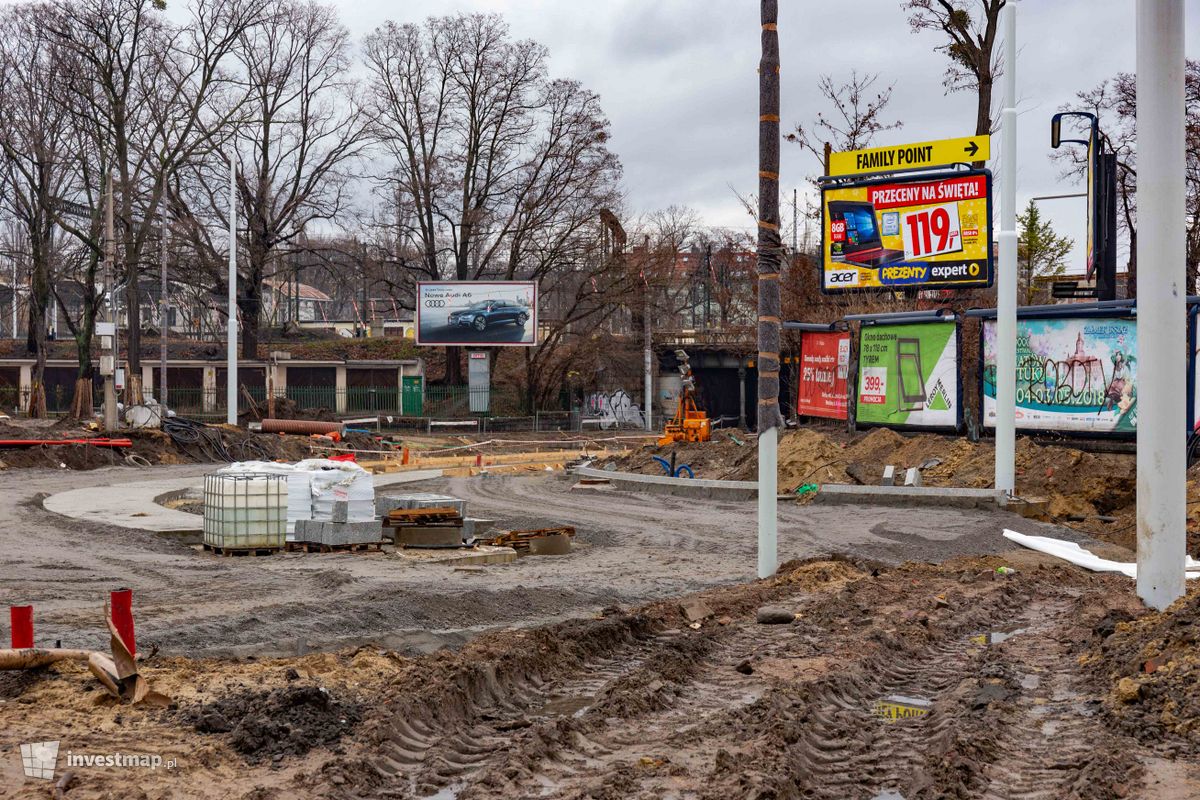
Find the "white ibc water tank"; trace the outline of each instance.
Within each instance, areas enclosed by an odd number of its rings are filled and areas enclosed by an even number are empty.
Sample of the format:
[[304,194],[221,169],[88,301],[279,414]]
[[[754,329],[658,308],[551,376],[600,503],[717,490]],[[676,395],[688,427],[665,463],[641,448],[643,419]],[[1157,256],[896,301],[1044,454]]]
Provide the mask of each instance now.
[[204,494],[204,544],[225,550],[274,549],[284,547],[287,517],[287,492],[286,475],[250,474],[213,474],[206,476]]

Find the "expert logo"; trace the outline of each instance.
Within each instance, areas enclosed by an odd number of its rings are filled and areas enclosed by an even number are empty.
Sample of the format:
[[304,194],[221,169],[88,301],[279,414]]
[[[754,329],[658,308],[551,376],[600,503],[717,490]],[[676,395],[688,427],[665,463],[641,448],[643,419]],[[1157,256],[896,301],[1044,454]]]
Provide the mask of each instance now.
[[983,271],[979,263],[975,262],[968,262],[964,263],[939,264],[930,268],[931,279],[937,281],[974,281],[980,279]]

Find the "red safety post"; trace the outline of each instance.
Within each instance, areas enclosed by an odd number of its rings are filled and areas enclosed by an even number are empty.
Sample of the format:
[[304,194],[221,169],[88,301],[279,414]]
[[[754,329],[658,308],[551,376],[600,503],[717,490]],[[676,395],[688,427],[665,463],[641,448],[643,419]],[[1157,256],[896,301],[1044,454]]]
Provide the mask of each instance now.
[[402,447],[402,465],[407,465],[409,462],[409,451],[408,447]]
[[11,640],[12,649],[29,649],[34,647],[33,626],[33,605],[10,606]]
[[477,454],[476,457],[476,465],[477,467],[482,466],[482,454]]
[[132,589],[121,589],[110,593],[111,603],[111,611],[113,623],[119,635],[124,642],[131,655],[136,655],[136,648],[132,610]]

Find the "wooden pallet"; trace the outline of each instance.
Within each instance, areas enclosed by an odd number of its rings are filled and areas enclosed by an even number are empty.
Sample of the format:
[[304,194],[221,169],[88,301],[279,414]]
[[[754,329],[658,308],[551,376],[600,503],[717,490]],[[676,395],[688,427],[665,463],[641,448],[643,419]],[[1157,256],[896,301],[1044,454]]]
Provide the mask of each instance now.
[[481,539],[481,543],[493,546],[511,547],[519,552],[527,551],[530,546],[530,540],[553,535],[566,535],[573,538],[576,530],[571,526],[564,526],[555,528],[519,530],[508,531],[491,538]]
[[203,546],[204,550],[218,555],[227,556],[261,556],[270,555],[281,551],[283,548],[275,547],[241,548],[224,548],[211,545],[205,543]]
[[462,519],[458,511],[452,507],[437,507],[433,508],[407,509],[394,509],[388,512],[385,522],[393,526],[406,525],[427,525],[439,523],[453,523],[461,526]]
[[383,544],[390,544],[384,540],[376,542],[358,543],[335,545],[313,542],[286,542],[286,552],[324,553],[343,552],[367,552],[371,550],[381,552]]

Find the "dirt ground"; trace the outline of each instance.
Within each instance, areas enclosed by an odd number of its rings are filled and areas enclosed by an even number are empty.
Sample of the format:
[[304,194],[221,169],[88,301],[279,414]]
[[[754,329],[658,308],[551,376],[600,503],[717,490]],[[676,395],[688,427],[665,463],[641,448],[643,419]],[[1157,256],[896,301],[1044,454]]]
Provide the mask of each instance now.
[[[459,649],[410,658],[373,646],[287,659],[228,660],[151,656],[142,670],[157,688],[175,697],[174,708],[121,707],[101,698],[90,675],[71,665],[35,673],[0,675],[0,750],[58,735],[72,752],[151,752],[176,761],[174,768],[75,768],[67,798],[513,798],[1189,798],[1200,796],[1200,744],[1192,736],[1130,735],[1127,719],[1161,715],[1148,677],[1134,698],[1125,698],[1101,664],[1124,663],[1125,637],[1197,624],[1195,597],[1167,615],[1141,615],[1126,578],[1086,574],[1027,552],[952,560],[939,565],[889,565],[859,560],[818,560],[787,563],[776,578],[630,608],[613,605],[595,614],[547,626],[482,634]],[[0,798],[48,798],[49,784],[21,781],[11,757],[2,761]],[[886,703],[897,695],[925,713],[891,719]],[[782,611],[787,624],[758,625],[755,612],[766,605]],[[997,576],[999,565],[1015,567],[1015,575]],[[1175,714],[1195,714],[1195,708],[1179,703]],[[1194,682],[1175,691],[1194,695]]]
[[[901,478],[908,467],[922,467],[923,485],[986,488],[993,486],[994,448],[990,439],[973,442],[963,437],[927,433],[905,434],[882,428],[849,435],[843,428],[807,428],[784,432],[780,440],[778,476],[780,491],[793,491],[803,484],[840,483],[879,484],[885,464],[895,465]],[[1016,450],[1017,494],[1039,501],[1044,510],[1041,518],[1131,549],[1136,541],[1136,455],[1132,452],[1105,452],[1121,448],[1121,444],[1064,440],[1054,443],[1040,443],[1029,437],[1019,437]],[[657,456],[691,466],[697,478],[752,480],[756,478],[756,441],[753,435],[738,431],[716,431],[710,444],[645,445],[622,457],[608,460],[619,470],[661,475],[665,471],[652,457]],[[1189,470],[1188,502],[1200,508],[1200,465]],[[1189,552],[1200,553],[1200,512],[1189,516]]]
[[[0,471],[0,604],[34,603],[37,644],[105,649],[100,602],[109,589],[131,587],[144,675],[174,702],[163,710],[108,701],[91,674],[71,663],[27,673],[0,673],[0,798],[51,798],[54,785],[21,775],[19,744],[59,740],[61,778],[67,753],[149,753],[172,768],[72,766],[65,798],[439,798],[868,798],[1200,798],[1199,588],[1164,614],[1146,614],[1126,577],[1093,575],[1012,545],[999,534],[1005,528],[1079,541],[1104,555],[1130,560],[1132,552],[1062,524],[1033,521],[1005,511],[780,503],[780,576],[756,582],[753,503],[677,497],[580,486],[562,473],[437,479],[383,491],[441,491],[467,499],[469,512],[514,529],[573,524],[579,534],[572,554],[470,568],[407,561],[389,553],[220,558],[161,535],[70,520],[43,510],[41,497],[78,486],[203,475],[208,465]],[[875,481],[854,464],[943,462],[926,466],[927,483],[961,477],[960,486],[990,481],[989,454],[939,437],[911,438],[878,431],[841,443],[826,436],[788,436],[781,447],[781,466],[796,480]],[[1114,471],[1125,457],[1023,443],[1017,458],[1028,486],[1077,486],[1080,468]],[[754,440],[737,435],[705,451],[706,469],[746,478]],[[417,440],[430,452],[456,447],[528,447],[517,439],[483,446],[454,436]],[[785,622],[768,626],[755,620],[766,606]]]

